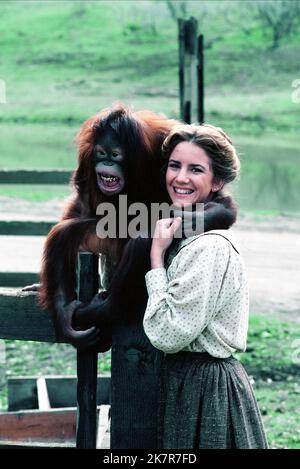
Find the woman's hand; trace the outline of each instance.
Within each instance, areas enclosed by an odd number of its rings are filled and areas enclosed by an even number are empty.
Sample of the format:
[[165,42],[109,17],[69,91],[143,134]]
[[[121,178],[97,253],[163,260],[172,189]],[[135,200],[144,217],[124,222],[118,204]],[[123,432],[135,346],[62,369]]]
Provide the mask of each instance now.
[[180,226],[182,221],[180,217],[173,218],[163,219],[157,221],[154,233],[153,238],[150,256],[151,258],[151,268],[153,269],[157,268],[164,267],[164,256],[166,251],[172,242],[174,237],[175,233]]

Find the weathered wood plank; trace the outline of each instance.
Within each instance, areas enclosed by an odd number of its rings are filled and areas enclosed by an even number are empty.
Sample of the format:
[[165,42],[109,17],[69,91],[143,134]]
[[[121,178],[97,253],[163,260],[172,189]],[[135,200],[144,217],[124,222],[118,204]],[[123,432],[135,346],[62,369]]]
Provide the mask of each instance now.
[[39,275],[38,273],[26,272],[0,272],[0,286],[3,287],[21,287],[26,285],[30,285],[34,283],[37,283],[39,279]]
[[96,447],[98,449],[110,448],[107,445],[107,433],[109,433],[109,416],[110,406],[108,405],[103,405],[100,407],[98,421],[97,442]]
[[[57,407],[76,406],[77,401],[76,390],[76,378],[60,378],[46,377],[46,380],[52,408],[53,407]],[[106,404],[104,405],[110,404],[110,383],[111,379],[110,376],[97,376],[97,385],[96,404],[99,405]]]
[[65,443],[57,443],[45,441],[46,442],[36,442],[32,441],[28,442],[8,441],[4,441],[0,440],[0,450],[5,449],[10,449],[8,450],[17,449],[23,449],[21,450],[28,449],[30,450],[35,449],[74,449],[75,447],[75,443],[71,442]]
[[0,288],[0,338],[5,339],[28,340],[47,342],[64,342],[56,337],[53,321],[53,317],[50,311],[45,311],[40,308],[37,302],[37,294],[32,292],[23,292],[17,289]]
[[68,184],[72,173],[71,171],[63,170],[50,170],[46,171],[30,170],[0,170],[0,184],[32,184],[39,185],[50,184],[55,185]]
[[102,440],[101,447],[100,449],[104,450],[105,449],[110,449],[111,447],[110,442],[111,438],[110,429],[111,424],[111,420],[109,418],[108,426],[106,431]]
[[[8,378],[7,382],[8,392],[8,411],[15,411],[29,409],[37,409],[38,405],[37,396],[37,388],[36,383],[37,377],[31,376]],[[51,408],[76,407],[77,403],[77,397],[76,393],[77,379],[75,376],[45,376]],[[98,376],[97,381],[97,397],[96,399],[97,405],[106,405],[110,404],[110,375],[106,376]]]
[[11,441],[28,441],[41,442],[46,441],[57,442],[75,442],[76,426],[76,409],[53,409],[49,411],[41,411],[35,410],[23,412],[3,413],[0,414],[0,442]]
[[184,94],[185,86],[184,61],[184,49],[185,51],[184,42],[184,20],[182,19],[178,19],[178,31],[179,53],[179,91],[180,97],[179,95],[180,101],[180,118],[186,122],[185,117],[184,104],[185,106],[185,92]]
[[29,236],[46,236],[52,227],[54,226],[55,222],[31,221],[8,221],[0,220],[0,235],[6,235]]
[[48,393],[46,381],[44,376],[41,376],[37,378],[36,383],[37,388],[38,404],[38,409],[42,411],[47,411],[51,409]]
[[198,120],[199,124],[204,123],[204,38],[203,34],[200,34],[198,38],[198,63],[197,67],[198,83]]
[[[79,449],[96,449],[97,420],[96,403],[97,381],[97,361],[98,353],[87,349],[83,350],[77,349],[77,375],[78,379],[77,390],[77,402],[78,412],[77,416],[76,447]],[[85,303],[89,302],[98,291],[99,286],[98,263],[98,257],[89,253],[81,253],[79,257],[79,266],[78,271],[80,276],[79,281],[79,300]]]
[[112,366],[111,375],[112,379],[111,402],[111,449],[155,449],[157,444],[157,421],[158,377],[162,354],[151,345],[143,330],[142,320],[121,324],[115,327],[113,331],[112,360]]
[[198,108],[199,102],[198,91],[198,47],[197,32],[198,24],[196,18],[191,18],[188,20],[178,20],[179,36],[179,76],[180,98],[180,116],[182,120],[189,124],[198,120],[199,114]]
[[[36,382],[36,378],[24,377],[17,377],[13,378],[8,378],[7,383],[8,405],[8,411],[12,412],[12,411],[16,412],[21,410],[38,409],[38,402]],[[67,405],[63,407],[69,407],[72,405]]]

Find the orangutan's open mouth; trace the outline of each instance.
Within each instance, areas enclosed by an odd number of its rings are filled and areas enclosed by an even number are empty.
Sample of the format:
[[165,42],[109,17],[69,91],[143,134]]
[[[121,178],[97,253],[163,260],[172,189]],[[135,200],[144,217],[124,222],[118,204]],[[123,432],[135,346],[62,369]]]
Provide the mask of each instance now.
[[124,186],[124,182],[123,178],[112,173],[104,172],[97,172],[97,180],[99,189],[104,193],[109,194],[115,194],[121,192]]

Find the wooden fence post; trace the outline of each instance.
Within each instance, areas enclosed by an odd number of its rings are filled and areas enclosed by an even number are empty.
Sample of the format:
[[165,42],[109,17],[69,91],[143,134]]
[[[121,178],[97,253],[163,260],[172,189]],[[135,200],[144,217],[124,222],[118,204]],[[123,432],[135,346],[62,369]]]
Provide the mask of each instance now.
[[[97,383],[97,360],[98,356],[97,352],[79,349],[77,352],[77,412],[76,438],[76,447],[79,449],[96,449],[97,415],[97,405],[96,401]],[[79,254],[79,292],[78,296],[79,300],[85,303],[89,302],[98,291],[98,257],[88,252]]]
[[197,34],[198,24],[196,18],[191,18],[187,20],[178,19],[179,35],[179,76],[180,98],[180,118],[187,123],[198,122],[202,123],[204,120],[204,98],[203,93],[204,89],[203,82],[203,36],[201,35],[197,39]]
[[[142,318],[130,322],[125,319],[122,323],[118,323],[113,329],[112,344],[111,394],[111,449],[155,449],[157,445],[157,420],[159,371],[162,353],[151,345],[143,330]],[[124,318],[130,316],[124,310]]]
[[198,63],[197,67],[198,75],[198,121],[200,124],[204,123],[204,38],[203,34],[200,34],[198,38]]

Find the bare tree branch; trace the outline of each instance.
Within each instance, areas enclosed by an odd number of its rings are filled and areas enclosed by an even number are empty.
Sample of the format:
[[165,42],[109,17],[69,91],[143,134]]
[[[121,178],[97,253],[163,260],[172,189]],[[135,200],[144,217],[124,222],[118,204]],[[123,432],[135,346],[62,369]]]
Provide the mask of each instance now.
[[178,17],[176,9],[173,1],[171,0],[166,0],[166,3],[171,16],[173,20],[175,20],[177,22]]
[[272,38],[272,42],[271,49],[275,49],[279,47],[283,38],[291,36],[298,28],[300,24],[300,4],[298,0],[269,0],[267,1],[260,1],[256,3],[257,19],[263,26],[271,30]]
[[171,16],[173,20],[177,22],[178,18],[186,19],[188,16],[188,6],[186,1],[182,0],[183,1],[166,0],[166,3]]

